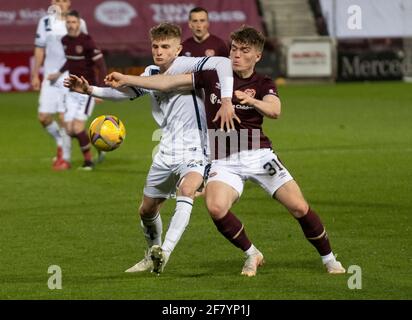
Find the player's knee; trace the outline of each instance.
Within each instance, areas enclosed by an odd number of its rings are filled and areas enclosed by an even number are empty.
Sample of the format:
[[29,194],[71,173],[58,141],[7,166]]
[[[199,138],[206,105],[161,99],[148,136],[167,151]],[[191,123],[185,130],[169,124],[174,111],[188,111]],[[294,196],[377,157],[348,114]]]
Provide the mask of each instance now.
[[214,202],[216,203],[207,203],[207,208],[210,215],[214,220],[219,219],[225,215],[228,210],[223,204]]
[[76,136],[76,134],[73,129],[74,128],[67,127],[65,128],[67,135],[68,135],[73,138],[77,137]]
[[45,127],[51,124],[53,120],[52,116],[48,114],[44,114],[40,113],[39,115],[38,113],[38,119],[41,124]]
[[182,184],[184,185],[179,186],[178,194],[182,196],[193,198],[194,198],[196,190],[193,186]]
[[295,218],[300,218],[306,215],[309,209],[309,205],[305,202],[301,202],[294,204],[295,205],[291,208],[288,209]]
[[142,204],[139,208],[139,215],[142,217],[150,218],[151,217],[155,216],[155,215],[157,212],[157,206],[154,205],[150,206]]

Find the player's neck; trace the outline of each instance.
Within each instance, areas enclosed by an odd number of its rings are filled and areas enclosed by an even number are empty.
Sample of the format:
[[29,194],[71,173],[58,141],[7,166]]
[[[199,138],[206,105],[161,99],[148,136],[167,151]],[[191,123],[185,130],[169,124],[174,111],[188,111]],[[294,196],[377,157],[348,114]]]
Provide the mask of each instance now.
[[210,35],[210,33],[206,33],[203,37],[199,38],[195,36],[193,36],[193,39],[196,41],[194,42],[200,43],[204,42]]
[[163,73],[167,71],[173,63],[175,59],[174,58],[171,62],[165,65],[159,66],[159,69],[160,73]]
[[76,38],[80,35],[81,31],[81,30],[76,31],[78,32],[72,33],[68,33],[68,36],[74,38]]
[[236,75],[240,78],[245,79],[251,77],[254,72],[254,69],[247,69],[249,70],[238,71],[234,71]]

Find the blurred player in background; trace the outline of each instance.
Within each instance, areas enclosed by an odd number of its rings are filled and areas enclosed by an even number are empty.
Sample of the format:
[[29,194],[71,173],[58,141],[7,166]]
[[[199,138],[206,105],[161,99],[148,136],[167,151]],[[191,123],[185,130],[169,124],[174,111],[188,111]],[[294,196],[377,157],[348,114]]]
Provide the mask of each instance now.
[[[38,24],[36,34],[34,54],[34,64],[31,76],[31,85],[34,90],[40,90],[38,113],[38,119],[47,132],[54,138],[57,146],[57,155],[53,163],[53,168],[58,170],[60,162],[64,159],[70,159],[71,139],[62,127],[63,121],[63,114],[65,111],[65,101],[68,90],[63,85],[63,80],[66,75],[61,77],[52,83],[51,81],[47,79],[48,75],[57,72],[66,60],[61,40],[67,33],[65,21],[65,17],[70,8],[71,4],[71,0],[52,0],[50,10],[54,13],[41,18]],[[42,82],[40,82],[39,72],[44,61],[44,77]],[[80,24],[82,32],[87,33],[85,21],[81,20]],[[54,116],[58,112],[61,126],[55,121]]]
[[[101,98],[118,100],[129,99],[134,99],[146,94],[150,94],[152,107],[152,115],[162,131],[162,137],[156,154],[147,177],[143,193],[143,200],[139,209],[141,224],[148,246],[143,259],[125,272],[139,272],[153,269],[157,273],[161,272],[189,222],[193,204],[195,193],[203,183],[203,177],[207,160],[205,149],[207,142],[206,121],[204,105],[199,93],[192,90],[187,90],[164,93],[144,89],[134,86],[116,86],[117,72],[107,76],[107,82],[118,89],[89,86],[86,80],[72,75],[66,81],[66,85],[76,92],[81,92]],[[226,119],[231,119],[234,113],[231,104],[233,81],[231,63],[228,58],[220,57],[206,57],[200,58],[178,57],[181,50],[181,31],[179,26],[167,22],[154,27],[150,31],[153,59],[155,64],[147,67],[142,78],[159,73],[175,74],[190,73],[195,71],[215,69],[221,85],[219,93],[222,98],[222,110],[228,110],[228,116],[222,115],[221,120],[221,127]],[[163,202],[175,194],[177,187],[176,207],[162,245],[162,223],[160,212]],[[221,116],[218,112],[216,119]]]
[[[326,230],[317,214],[309,206],[296,182],[272,149],[272,143],[263,133],[262,126],[264,116],[275,120],[280,116],[281,105],[276,88],[272,79],[255,73],[255,65],[261,59],[265,39],[263,35],[252,27],[244,26],[231,34],[231,45],[230,56],[234,73],[234,90],[235,96],[232,101],[241,122],[235,123],[236,130],[216,142],[216,126],[212,120],[220,107],[221,100],[217,89],[219,81],[213,71],[198,72],[193,75],[167,76],[156,76],[144,79],[129,76],[121,80],[122,84],[137,85],[144,85],[149,88],[160,90],[172,90],[177,87],[182,88],[186,86],[205,89],[205,102],[211,149],[212,162],[206,186],[205,197],[207,208],[218,230],[233,244],[245,252],[246,258],[241,274],[248,276],[256,276],[257,267],[263,264],[263,255],[251,242],[246,235],[243,224],[230,210],[233,204],[240,199],[246,179],[258,184],[274,199],[278,200],[296,218],[309,242],[317,249],[328,273],[339,274],[346,271],[335,257],[332,251]],[[230,145],[226,143],[226,137],[230,137]]]
[[[68,71],[69,73],[81,75],[91,84],[98,84],[103,85],[106,72],[106,67],[102,52],[96,46],[91,36],[86,34],[81,31],[81,20],[78,12],[74,10],[67,13],[66,18],[66,23],[68,34],[61,39],[67,60],[57,73],[50,74],[47,79],[53,82],[60,78],[62,74]],[[92,170],[94,165],[91,152],[91,144],[88,135],[85,130],[85,124],[89,116],[92,114],[95,103],[95,99],[91,96],[87,96],[74,92],[68,92],[66,102],[66,110],[64,114],[64,123],[67,133],[78,140],[85,161],[80,169],[87,170]],[[56,170],[64,170],[70,168],[70,157],[61,160],[61,161],[55,165]]]
[[221,56],[228,57],[229,53],[227,46],[223,40],[212,34],[210,34],[208,30],[209,26],[209,22],[208,13],[206,9],[199,7],[195,7],[190,11],[188,24],[193,36],[185,40],[182,44],[183,48],[180,55],[193,57],[214,56]]

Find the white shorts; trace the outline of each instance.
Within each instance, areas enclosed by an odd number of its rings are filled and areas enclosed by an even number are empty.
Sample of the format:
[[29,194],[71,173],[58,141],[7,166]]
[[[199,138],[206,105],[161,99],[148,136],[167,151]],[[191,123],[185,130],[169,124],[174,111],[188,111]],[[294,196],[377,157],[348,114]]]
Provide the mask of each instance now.
[[197,172],[203,176],[207,165],[207,159],[203,154],[198,152],[183,157],[173,157],[167,156],[160,151],[155,156],[146,180],[146,183],[144,189],[144,195],[153,198],[163,198],[167,199],[175,196],[176,189],[178,186],[182,178],[189,172]]
[[294,179],[286,168],[279,160],[275,153],[271,149],[265,148],[266,149],[247,150],[234,154],[227,158],[212,161],[211,167],[207,179],[207,183],[214,181],[218,181],[223,182],[235,189],[240,197],[242,193],[245,181],[250,180],[258,184],[271,196],[275,193],[277,189],[287,182]]
[[39,98],[39,104],[38,113],[47,113],[52,114],[65,112],[66,108],[66,100],[69,90],[63,86],[63,80],[66,74],[62,74],[57,81],[52,84],[47,78],[46,74],[42,82],[41,87]]
[[94,108],[95,103],[95,99],[91,96],[74,92],[70,92],[67,94],[66,105],[66,111],[64,115],[64,122],[68,122],[72,121],[76,119],[77,120],[86,121],[92,113]]

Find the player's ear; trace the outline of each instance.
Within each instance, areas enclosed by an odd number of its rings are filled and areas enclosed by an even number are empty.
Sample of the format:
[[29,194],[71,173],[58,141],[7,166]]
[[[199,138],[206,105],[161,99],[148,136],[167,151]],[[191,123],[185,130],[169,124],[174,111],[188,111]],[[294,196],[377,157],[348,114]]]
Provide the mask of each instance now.
[[258,51],[256,55],[256,63],[260,61],[262,57],[262,52]]
[[182,51],[183,47],[180,43],[179,45],[176,52],[176,57],[179,56],[180,52]]

